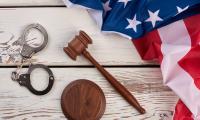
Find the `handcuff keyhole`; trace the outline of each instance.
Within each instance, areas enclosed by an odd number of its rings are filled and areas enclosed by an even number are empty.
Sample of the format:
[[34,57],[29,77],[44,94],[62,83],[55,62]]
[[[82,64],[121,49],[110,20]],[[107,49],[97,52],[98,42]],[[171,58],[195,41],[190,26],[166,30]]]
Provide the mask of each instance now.
[[49,74],[44,69],[40,68],[37,68],[33,70],[30,75],[30,81],[33,88],[39,91],[42,91],[47,88],[47,87],[49,83]]

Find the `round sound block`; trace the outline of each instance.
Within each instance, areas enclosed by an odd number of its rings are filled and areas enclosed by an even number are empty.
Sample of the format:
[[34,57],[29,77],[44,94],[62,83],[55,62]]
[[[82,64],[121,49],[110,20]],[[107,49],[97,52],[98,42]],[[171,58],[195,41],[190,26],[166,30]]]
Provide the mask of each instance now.
[[87,80],[81,79],[83,80],[77,80],[73,82],[70,83],[64,90],[62,94],[61,101],[61,106],[64,114],[68,119],[73,120],[99,120],[102,116],[104,113],[106,105],[106,102],[104,94],[100,87],[98,86],[94,83],[88,80]]

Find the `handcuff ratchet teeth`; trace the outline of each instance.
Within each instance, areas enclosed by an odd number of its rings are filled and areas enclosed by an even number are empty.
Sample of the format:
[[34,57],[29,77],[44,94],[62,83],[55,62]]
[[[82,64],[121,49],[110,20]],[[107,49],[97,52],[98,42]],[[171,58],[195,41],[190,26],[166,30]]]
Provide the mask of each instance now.
[[[33,55],[32,54],[36,53],[40,51],[47,45],[48,41],[48,35],[45,29],[42,25],[38,24],[31,24],[27,26],[24,30],[22,34],[21,38],[24,43],[23,47],[21,51],[21,56],[24,58],[29,58]],[[31,29],[36,29],[38,30],[43,34],[44,38],[43,42],[40,46],[36,47],[33,47],[29,46],[27,42],[26,41],[26,37],[29,32]]]
[[[22,86],[28,87],[26,88],[30,90],[29,91],[36,95],[43,95],[49,92],[51,89],[53,85],[54,81],[54,77],[52,72],[47,66],[40,64],[31,64],[31,60],[32,55],[40,51],[47,45],[48,39],[48,35],[45,29],[42,25],[38,24],[29,24],[24,30],[22,34],[21,38],[24,44],[23,43],[23,47],[20,53],[20,54],[22,57],[21,65],[19,65],[16,71],[12,72],[11,76],[12,80],[16,81]],[[33,88],[33,86],[31,84],[30,76],[32,71],[37,68],[41,68],[45,70],[49,75],[49,83],[46,89],[42,91],[39,91]],[[30,30],[31,29],[36,29],[40,31],[44,37],[43,43],[40,46],[36,47],[31,47],[26,41],[26,37]],[[27,60],[30,60],[28,72],[24,74],[20,74],[20,70],[22,69],[23,65]]]
[[[28,72],[24,74],[20,74],[18,79],[16,79],[17,82],[22,86],[23,86],[27,87],[30,91],[31,92],[36,95],[43,95],[49,92],[51,89],[53,85],[54,81],[54,77],[52,72],[47,66],[40,64],[31,64],[29,67]],[[31,84],[30,75],[31,77],[31,73],[34,69],[38,69],[36,68],[41,68],[45,70],[46,70],[49,75],[49,81],[48,85],[45,90],[40,91],[33,88],[33,86]],[[14,72],[13,74],[15,74]]]

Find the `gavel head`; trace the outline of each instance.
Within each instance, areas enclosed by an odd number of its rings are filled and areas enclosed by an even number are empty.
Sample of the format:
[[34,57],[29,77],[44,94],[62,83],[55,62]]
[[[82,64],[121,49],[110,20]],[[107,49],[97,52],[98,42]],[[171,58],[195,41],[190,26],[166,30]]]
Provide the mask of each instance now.
[[63,48],[65,53],[69,55],[67,56],[70,56],[73,60],[77,60],[76,59],[77,56],[82,54],[86,49],[86,48],[89,46],[87,45],[92,43],[92,39],[83,31],[80,31],[78,36],[77,34],[74,39],[70,42],[68,43],[68,47],[65,47]]

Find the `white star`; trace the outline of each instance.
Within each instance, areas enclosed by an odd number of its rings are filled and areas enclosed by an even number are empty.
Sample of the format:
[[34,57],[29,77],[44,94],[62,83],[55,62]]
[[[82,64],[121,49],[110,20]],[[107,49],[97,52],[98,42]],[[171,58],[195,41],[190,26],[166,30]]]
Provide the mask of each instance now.
[[149,16],[150,17],[146,20],[144,21],[149,22],[151,22],[153,26],[154,28],[156,23],[158,21],[163,21],[163,19],[158,16],[160,10],[155,11],[157,12],[152,12],[148,10]]
[[105,14],[112,9],[109,5],[110,4],[110,0],[107,1],[107,2],[103,4],[103,9],[104,7]]
[[132,28],[136,33],[137,31],[137,25],[141,24],[141,22],[136,20],[136,14],[133,19],[128,19],[126,20],[130,23],[129,24],[126,28],[127,29]]
[[118,0],[118,2],[123,2],[124,4],[124,8],[125,8],[128,2],[132,0]]
[[181,13],[189,8],[189,6],[187,6],[184,8],[183,9],[177,6],[176,7],[178,11],[178,13],[176,15]]

